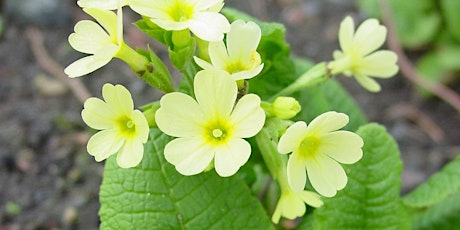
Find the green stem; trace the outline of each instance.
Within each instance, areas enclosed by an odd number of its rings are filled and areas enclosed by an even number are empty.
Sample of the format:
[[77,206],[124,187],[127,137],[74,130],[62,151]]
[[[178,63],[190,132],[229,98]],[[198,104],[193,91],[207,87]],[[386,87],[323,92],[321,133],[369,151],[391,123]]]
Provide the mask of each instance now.
[[273,102],[277,97],[282,96],[286,96],[291,94],[304,88],[315,86],[329,79],[330,75],[327,70],[327,67],[325,62],[323,62],[316,65],[310,69],[305,73],[299,77],[296,81],[279,92],[270,98],[268,101]]
[[144,56],[140,54],[130,47],[123,42],[121,45],[120,49],[116,55],[114,56],[118,58],[119,58],[128,64],[132,70],[133,69],[136,73],[141,73],[146,71],[147,66],[149,62],[147,58]]

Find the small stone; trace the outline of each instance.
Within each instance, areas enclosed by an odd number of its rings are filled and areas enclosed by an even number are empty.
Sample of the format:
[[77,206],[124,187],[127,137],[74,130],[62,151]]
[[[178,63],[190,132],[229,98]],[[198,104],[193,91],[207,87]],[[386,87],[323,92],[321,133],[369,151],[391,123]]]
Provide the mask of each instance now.
[[65,94],[68,90],[68,89],[64,83],[55,79],[50,77],[43,74],[40,74],[35,77],[33,81],[35,86],[42,95],[49,96],[59,96]]
[[72,224],[77,222],[78,218],[78,212],[76,208],[74,207],[67,207],[64,211],[64,212],[62,216],[62,222],[65,224]]

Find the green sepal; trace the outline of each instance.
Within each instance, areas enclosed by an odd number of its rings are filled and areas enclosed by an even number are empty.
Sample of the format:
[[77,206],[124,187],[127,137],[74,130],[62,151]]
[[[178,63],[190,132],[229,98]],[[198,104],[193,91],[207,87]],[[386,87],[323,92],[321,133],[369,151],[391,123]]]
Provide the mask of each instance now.
[[148,50],[146,51],[139,49],[138,48],[137,52],[149,58],[149,63],[147,67],[145,72],[141,73],[138,73],[141,79],[142,79],[151,86],[162,91],[166,93],[173,92],[175,91],[172,79],[169,71],[165,65],[159,57],[148,47]]

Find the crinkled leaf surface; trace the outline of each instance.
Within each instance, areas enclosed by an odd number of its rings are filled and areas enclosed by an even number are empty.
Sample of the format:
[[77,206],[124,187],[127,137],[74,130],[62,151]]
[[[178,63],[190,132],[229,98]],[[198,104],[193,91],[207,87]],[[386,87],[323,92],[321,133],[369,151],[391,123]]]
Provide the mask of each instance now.
[[238,177],[221,178],[213,171],[194,176],[187,177],[179,174],[172,165],[165,161],[163,154],[164,145],[172,139],[155,129],[151,129],[150,138],[146,145],[143,160],[139,166],[129,169],[122,169],[117,166],[113,156],[106,163],[100,194],[101,207],[100,212],[101,222],[101,229],[273,229],[271,222],[258,200],[253,196],[245,183]]
[[338,192],[336,196],[328,199],[324,199],[324,206],[314,211],[314,229],[410,229],[410,220],[406,213],[402,205],[399,195],[401,184],[400,176],[402,169],[402,165],[397,144],[386,131],[384,127],[376,124],[368,124],[359,129],[357,132],[364,140],[363,157],[360,161],[352,165],[344,167],[348,176],[348,183],[344,190]]
[[459,229],[460,223],[460,192],[455,194],[454,194],[447,197],[442,201],[438,203],[423,211],[415,213],[413,216],[413,229],[419,230],[446,229]]
[[[412,207],[421,208],[428,207],[432,205],[445,199],[450,195],[457,193],[460,193],[460,155],[456,159],[444,166],[442,170],[432,176],[424,183],[420,185],[410,193],[404,197],[403,201],[405,205]],[[459,205],[460,208],[460,202]]]

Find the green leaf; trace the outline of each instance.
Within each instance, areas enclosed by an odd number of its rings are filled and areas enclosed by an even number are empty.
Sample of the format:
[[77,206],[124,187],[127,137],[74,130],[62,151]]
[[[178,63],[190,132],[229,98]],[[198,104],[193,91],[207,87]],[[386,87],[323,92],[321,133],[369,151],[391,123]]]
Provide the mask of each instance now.
[[338,192],[336,196],[332,198],[325,198],[323,207],[315,210],[314,215],[314,225],[315,229],[410,229],[410,220],[403,207],[399,195],[401,184],[400,176],[402,169],[402,163],[400,159],[398,147],[396,143],[386,131],[384,127],[376,124],[369,124],[360,128],[357,132],[364,140],[363,157],[360,161],[352,165],[345,165],[344,168],[348,175],[348,183],[344,190]]
[[[381,2],[389,5],[391,10],[392,15],[399,39],[405,48],[418,48],[432,41],[440,30],[442,25],[441,15],[439,13],[436,9],[436,1],[428,0],[390,0],[386,1],[381,1]],[[376,17],[382,19],[381,15],[378,0],[359,0],[358,2],[361,9],[369,14],[370,17]]]
[[460,192],[460,155],[456,159],[445,165],[441,171],[433,175],[424,183],[420,185],[410,193],[404,197],[403,201],[405,205],[418,208],[428,207],[444,199],[450,195]]
[[413,225],[413,229],[420,230],[445,229],[457,229],[460,225],[460,193],[456,193],[447,197],[442,201],[436,204],[424,211],[420,212],[414,214],[412,219]]
[[101,218],[101,229],[274,229],[260,203],[252,194],[246,184],[237,176],[226,178],[219,177],[213,170],[199,175],[186,177],[178,174],[174,167],[164,160],[163,151],[165,144],[172,139],[156,129],[152,129],[149,140],[145,146],[144,158],[139,166],[129,169],[123,169],[116,166],[115,157],[109,158],[106,164],[103,181],[100,193],[101,208],[99,214]]
[[446,24],[447,28],[452,35],[456,38],[459,43],[460,41],[460,28],[459,24],[460,20],[460,1],[456,0],[441,0],[440,3],[441,8],[443,17]]

